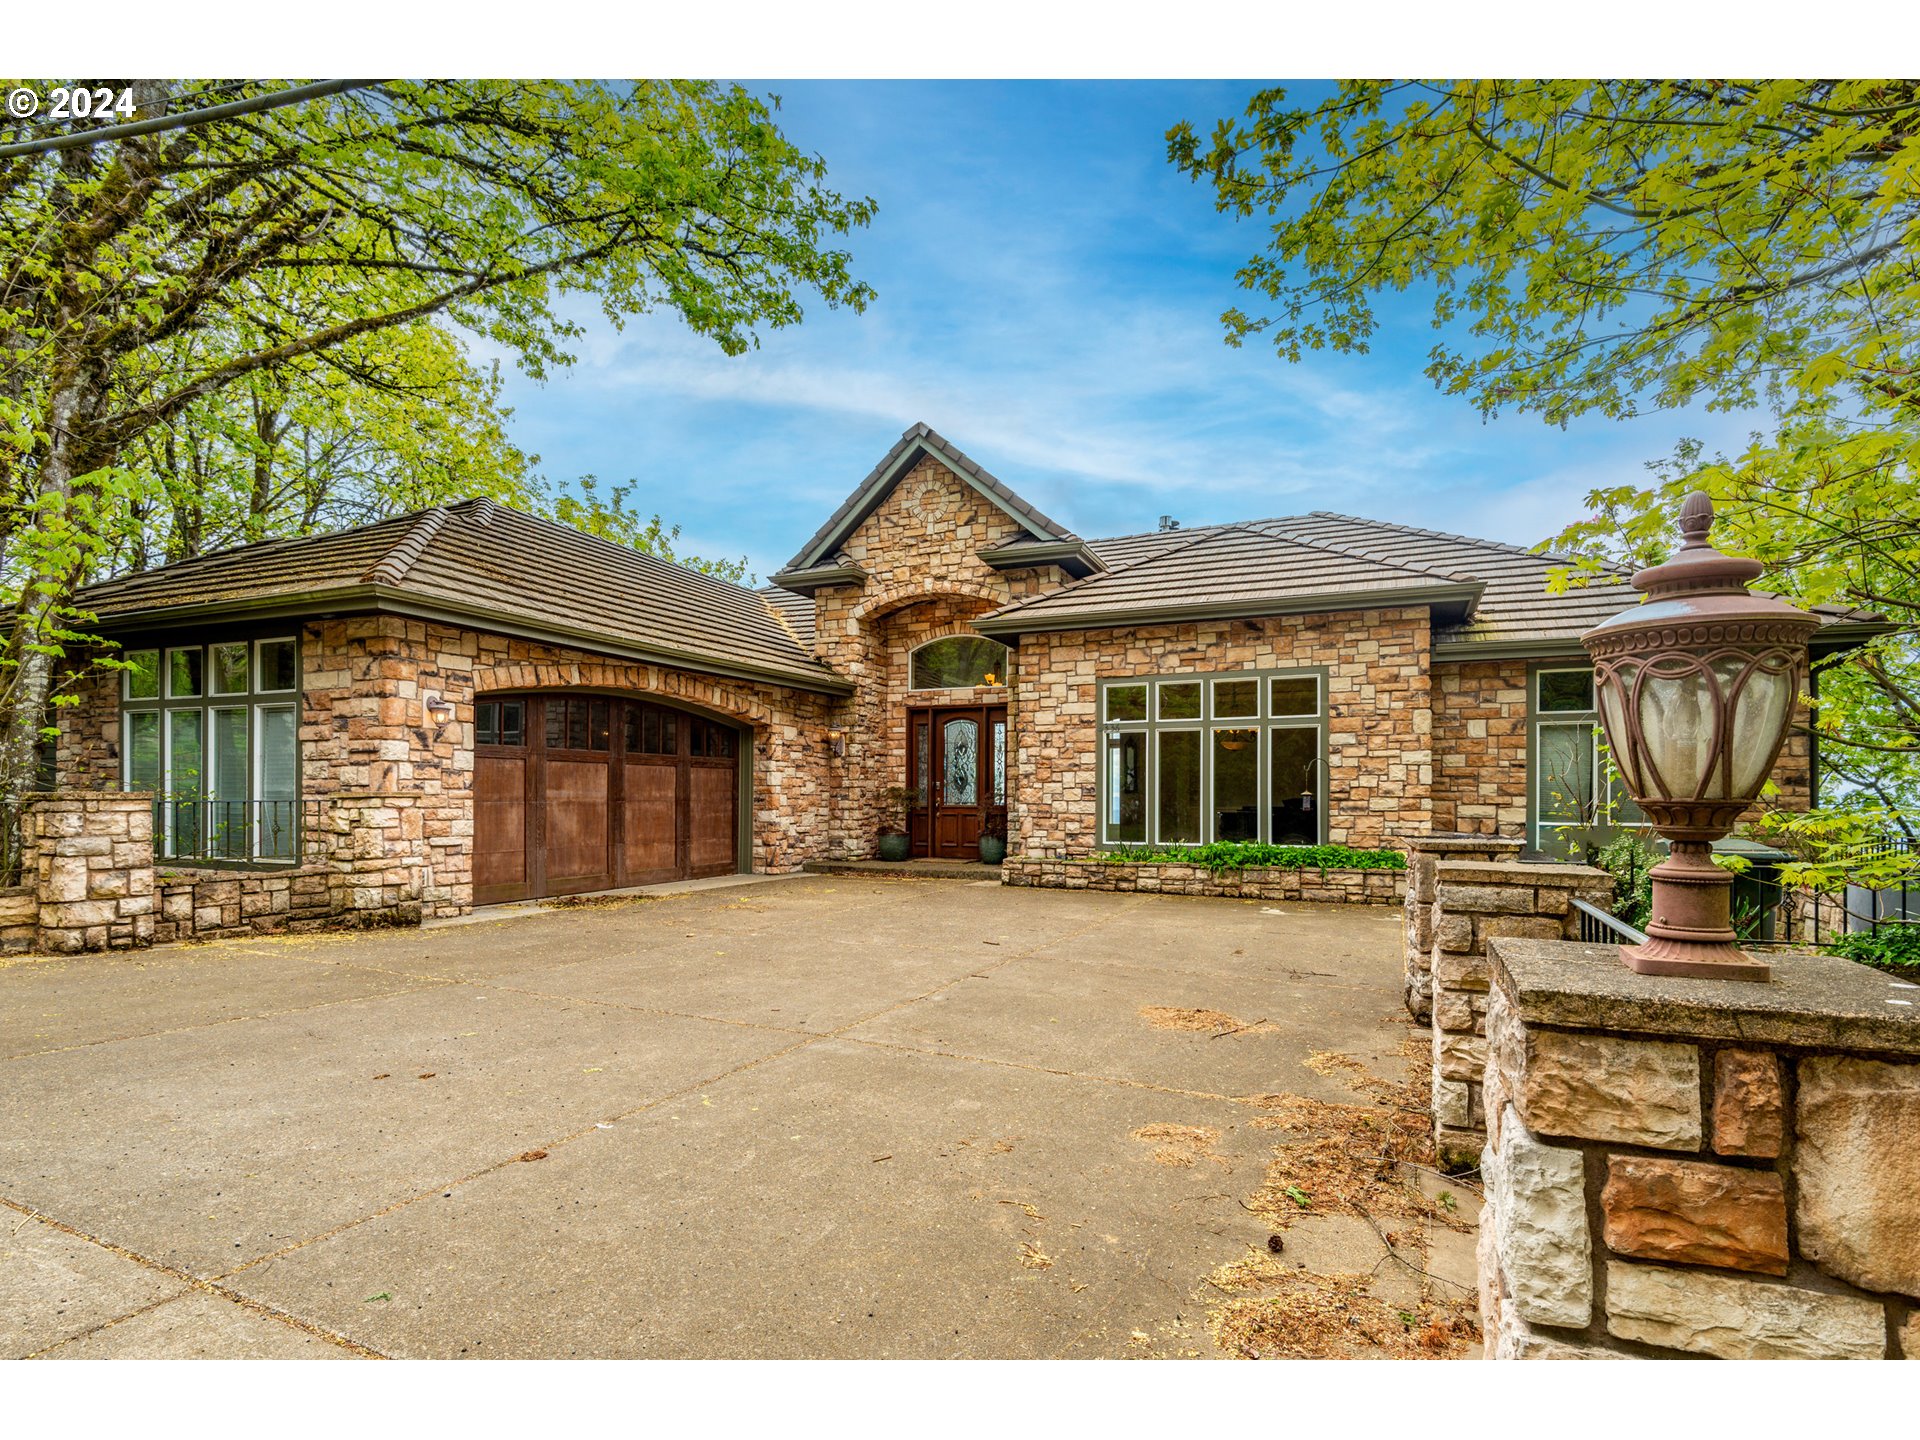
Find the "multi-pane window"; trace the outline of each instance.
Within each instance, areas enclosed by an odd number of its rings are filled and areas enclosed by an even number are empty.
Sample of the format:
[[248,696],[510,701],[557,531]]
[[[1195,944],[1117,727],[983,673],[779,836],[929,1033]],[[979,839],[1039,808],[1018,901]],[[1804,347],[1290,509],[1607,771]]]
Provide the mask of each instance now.
[[1322,673],[1249,671],[1216,675],[1111,679],[1101,683],[1100,843],[1169,845],[1232,841],[1314,845],[1323,839],[1325,802],[1324,743],[1326,709]]
[[163,859],[288,862],[297,857],[299,825],[298,646],[291,636],[129,650],[122,676],[122,769],[127,789],[155,793],[155,849]]
[[1557,857],[1584,860],[1589,844],[1603,843],[1619,828],[1645,827],[1645,818],[1626,791],[1606,752],[1594,697],[1592,670],[1583,667],[1537,669],[1533,676],[1530,804],[1534,849]]

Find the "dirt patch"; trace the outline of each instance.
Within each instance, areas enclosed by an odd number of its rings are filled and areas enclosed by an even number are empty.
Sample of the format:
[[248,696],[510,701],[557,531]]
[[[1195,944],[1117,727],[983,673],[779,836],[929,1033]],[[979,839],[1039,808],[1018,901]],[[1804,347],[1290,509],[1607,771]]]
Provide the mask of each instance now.
[[537,902],[540,908],[550,910],[615,909],[646,905],[656,903],[656,896],[628,896],[597,894],[578,895],[543,898]]
[[1158,1006],[1143,1006],[1137,1013],[1151,1026],[1158,1029],[1220,1036],[1243,1033],[1267,1033],[1275,1028],[1264,1019],[1248,1022],[1230,1014],[1211,1009]]
[[1221,1133],[1212,1127],[1157,1123],[1136,1128],[1130,1135],[1135,1140],[1155,1147],[1151,1157],[1154,1163],[1170,1167],[1192,1167],[1202,1158],[1231,1169],[1230,1161],[1212,1151]]
[[[1429,1237],[1436,1227],[1471,1230],[1454,1208],[1434,1201],[1416,1184],[1417,1167],[1431,1166],[1432,1148],[1427,1103],[1428,1053],[1416,1036],[1402,1046],[1408,1078],[1386,1081],[1353,1056],[1319,1051],[1302,1063],[1319,1075],[1340,1080],[1357,1097],[1351,1102],[1327,1102],[1285,1092],[1244,1097],[1242,1103],[1258,1111],[1252,1126],[1280,1132],[1258,1189],[1240,1205],[1282,1233],[1304,1216],[1349,1216],[1365,1220],[1382,1242],[1380,1261],[1373,1274],[1315,1274],[1281,1258],[1287,1251],[1254,1251],[1209,1275],[1207,1284],[1226,1299],[1209,1309],[1209,1329],[1216,1345],[1227,1354],[1252,1358],[1454,1358],[1466,1354],[1479,1340],[1475,1298],[1427,1273]],[[1372,1287],[1383,1270],[1416,1278],[1416,1286],[1385,1300]]]
[[1218,1348],[1240,1358],[1353,1358],[1435,1359],[1464,1357],[1480,1338],[1470,1301],[1426,1295],[1406,1306],[1391,1305],[1369,1292],[1370,1276],[1353,1274],[1315,1275],[1255,1253],[1214,1273],[1209,1282],[1232,1297],[1211,1311],[1208,1328]]

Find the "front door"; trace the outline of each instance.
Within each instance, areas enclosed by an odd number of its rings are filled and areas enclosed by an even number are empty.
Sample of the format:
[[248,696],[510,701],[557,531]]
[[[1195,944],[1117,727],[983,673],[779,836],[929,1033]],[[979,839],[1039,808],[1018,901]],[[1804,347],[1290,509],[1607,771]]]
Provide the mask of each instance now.
[[908,787],[920,798],[911,817],[912,850],[915,855],[957,859],[977,859],[979,838],[990,825],[1004,836],[1008,791],[1006,707],[945,707],[909,711]]

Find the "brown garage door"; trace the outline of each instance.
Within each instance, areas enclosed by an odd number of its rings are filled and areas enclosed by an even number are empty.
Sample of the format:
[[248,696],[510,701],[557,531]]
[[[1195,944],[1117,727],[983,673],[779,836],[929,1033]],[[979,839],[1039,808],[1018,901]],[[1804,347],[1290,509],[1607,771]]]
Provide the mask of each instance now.
[[738,868],[739,731],[722,723],[657,704],[596,695],[557,694],[481,698],[476,704],[475,901],[481,904],[731,873]]

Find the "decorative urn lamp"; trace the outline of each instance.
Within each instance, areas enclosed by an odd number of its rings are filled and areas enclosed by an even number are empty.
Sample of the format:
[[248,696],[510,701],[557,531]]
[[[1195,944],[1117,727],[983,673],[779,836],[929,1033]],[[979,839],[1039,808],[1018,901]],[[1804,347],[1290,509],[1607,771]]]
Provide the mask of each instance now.
[[1753,802],[1772,769],[1806,679],[1809,639],[1819,619],[1778,599],[1746,589],[1765,569],[1757,560],[1724,555],[1707,542],[1714,512],[1709,496],[1695,492],[1680,507],[1683,547],[1663,564],[1641,571],[1631,582],[1648,598],[1588,631],[1581,640],[1592,657],[1598,706],[1607,742],[1627,790],[1672,850],[1651,872],[1652,901],[1646,943],[1622,948],[1623,963],[1638,973],[1766,981],[1770,967],[1739,950],[1730,920],[1732,875],[1714,863],[1709,849]]

